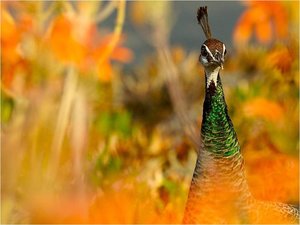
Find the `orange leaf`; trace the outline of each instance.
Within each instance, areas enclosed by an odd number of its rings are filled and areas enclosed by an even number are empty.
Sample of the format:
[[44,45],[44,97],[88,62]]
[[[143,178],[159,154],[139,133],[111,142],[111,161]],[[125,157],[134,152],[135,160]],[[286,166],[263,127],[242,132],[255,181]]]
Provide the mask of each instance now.
[[284,111],[283,113],[283,109],[278,103],[262,98],[257,98],[246,102],[243,107],[243,110],[246,116],[251,117],[260,117],[270,121],[276,121],[282,118]]
[[[247,9],[242,15],[235,28],[234,35],[234,41],[239,44],[248,42],[250,38],[253,31],[255,31],[258,41],[264,43],[270,42],[274,37],[282,38],[286,37],[288,24],[287,17],[287,13],[283,5],[279,2],[250,1],[246,2]],[[272,32],[272,25],[274,25],[275,32]]]
[[[101,39],[97,44],[92,53],[94,58],[97,59],[102,58],[103,53],[106,51],[112,40],[113,36],[113,34],[106,34],[106,35],[101,38]],[[119,45],[124,41],[124,37],[122,35],[119,39],[118,43]],[[115,51],[115,49],[119,48],[118,46],[112,51]],[[108,56],[111,57],[111,55]]]
[[275,25],[275,29],[276,33],[279,38],[283,38],[287,36],[288,34],[288,18],[287,11],[283,8],[282,4],[278,2],[274,2],[274,7],[275,5],[273,12],[274,21]]
[[106,83],[111,81],[112,77],[112,68],[110,63],[108,62],[110,61],[106,61],[98,65],[98,74],[99,80]]
[[259,23],[257,23],[256,28],[256,36],[258,40],[262,43],[268,43],[271,39],[272,35],[272,31],[270,21],[266,20]]
[[[267,149],[257,149],[257,146],[251,146],[255,147],[255,151],[253,148],[248,148],[245,157],[246,163],[248,166],[248,179],[251,190],[257,198],[266,200],[287,202],[288,201],[297,201],[298,196],[299,184],[298,179],[299,181],[299,160],[295,158],[279,153],[275,154]],[[248,157],[250,154],[254,155],[261,154],[257,157],[252,159]]]
[[273,52],[268,55],[267,60],[267,64],[274,67],[278,69],[283,73],[290,71],[294,60],[294,57],[292,53],[285,47],[284,47],[280,49],[277,49]]
[[84,46],[75,39],[72,34],[72,25],[70,21],[65,17],[63,16],[58,16],[53,22],[49,40],[51,49],[58,59],[66,63],[72,62],[76,64],[80,63],[84,58],[85,56],[85,51]]
[[132,61],[133,57],[133,53],[130,49],[123,47],[118,47],[112,52],[111,59],[119,61],[125,63],[130,63],[128,62]]
[[6,87],[10,88],[15,76],[17,70],[23,70],[25,67],[25,63],[19,52],[18,47],[21,41],[22,32],[23,31],[19,29],[18,25],[8,11],[1,7],[1,26],[2,30],[1,39],[1,48],[2,68],[1,72],[2,72],[1,80]]
[[123,189],[116,191],[110,191],[105,193],[105,195],[99,196],[95,201],[91,208],[92,221],[90,222],[97,223],[115,223],[119,224],[138,223],[152,223],[156,216],[155,208],[153,202],[149,198],[141,200],[134,191],[122,190]]
[[5,39],[12,38],[16,33],[16,26],[15,22],[13,18],[9,13],[7,10],[3,9],[1,11],[1,22],[2,30],[1,39],[7,40]]
[[234,40],[236,43],[243,44],[249,41],[249,40],[251,36],[251,31],[253,26],[253,22],[251,18],[251,13],[250,11],[246,11],[241,17],[238,22],[234,31]]
[[6,10],[1,10],[1,26],[2,30],[1,39],[2,53],[1,51],[2,59],[7,63],[16,63],[19,59],[19,55],[17,52],[17,47],[20,41],[20,34],[13,18]]

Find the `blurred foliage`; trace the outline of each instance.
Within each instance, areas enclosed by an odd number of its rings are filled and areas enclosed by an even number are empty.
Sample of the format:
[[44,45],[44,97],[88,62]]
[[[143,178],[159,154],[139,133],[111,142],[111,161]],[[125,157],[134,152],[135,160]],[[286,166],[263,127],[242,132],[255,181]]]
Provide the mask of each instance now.
[[[125,1],[99,2],[41,2],[1,2],[1,77],[2,199],[2,223],[180,223],[196,158],[196,153],[184,133],[176,117],[165,82],[157,53],[145,56],[145,60],[138,65],[133,65],[130,73],[123,68],[123,63],[130,63],[134,56],[132,51],[122,46],[126,41],[122,28],[125,17]],[[247,2],[245,11],[237,22],[233,36],[235,48],[229,55],[222,76],[229,112],[235,126],[245,159],[247,177],[251,190],[257,198],[299,204],[299,105],[299,43],[298,2]],[[198,52],[187,52],[180,46],[170,46],[171,58],[178,69],[180,82],[187,98],[189,116],[200,128],[204,93],[204,75],[198,61]],[[173,19],[171,15],[172,2],[130,2],[129,15],[137,30],[146,30],[145,26],[155,26],[164,15],[166,24],[171,27]],[[108,28],[101,24],[109,16],[116,17],[115,27]],[[156,34],[163,36],[168,32]]]

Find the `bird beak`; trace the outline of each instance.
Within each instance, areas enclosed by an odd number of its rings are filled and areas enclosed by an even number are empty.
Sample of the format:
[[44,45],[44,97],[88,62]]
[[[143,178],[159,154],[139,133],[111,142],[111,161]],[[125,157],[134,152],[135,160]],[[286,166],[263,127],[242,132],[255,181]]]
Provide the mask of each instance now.
[[215,63],[223,69],[224,57],[225,56],[222,56],[218,51],[214,56],[213,60],[214,62]]
[[219,60],[214,60],[215,63],[221,67],[222,70],[223,68],[224,59],[220,58]]
[[223,71],[223,66],[224,60],[221,60],[220,65],[220,66]]

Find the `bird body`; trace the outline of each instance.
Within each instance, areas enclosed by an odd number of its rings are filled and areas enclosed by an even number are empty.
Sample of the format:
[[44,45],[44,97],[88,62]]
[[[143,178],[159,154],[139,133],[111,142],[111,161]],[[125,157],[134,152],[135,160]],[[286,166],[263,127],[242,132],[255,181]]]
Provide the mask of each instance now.
[[205,98],[203,108],[203,117],[201,131],[201,147],[197,159],[191,184],[183,220],[183,223],[291,223],[299,221],[299,214],[298,210],[287,204],[266,202],[257,200],[253,197],[250,191],[245,177],[243,157],[240,152],[240,147],[234,127],[228,113],[220,76],[220,71],[223,67],[224,60],[226,53],[225,45],[219,40],[211,38],[211,34],[208,22],[207,7],[200,7],[198,11],[198,21],[208,39],[202,44],[199,59],[205,70]]
[[[227,217],[231,222],[240,221],[232,212],[238,211],[242,211],[243,204],[238,204],[246,201],[250,196],[245,194],[244,190],[248,188],[244,178],[243,159],[240,153],[240,147],[230,118],[228,115],[227,106],[225,100],[219,71],[221,67],[218,67],[211,71],[210,69],[206,70],[206,91],[203,109],[203,118],[201,132],[201,151],[199,153],[192,180],[184,222],[195,223],[199,221],[202,223],[208,222],[213,218],[214,222],[226,222]],[[212,78],[214,71],[218,71],[216,78]]]

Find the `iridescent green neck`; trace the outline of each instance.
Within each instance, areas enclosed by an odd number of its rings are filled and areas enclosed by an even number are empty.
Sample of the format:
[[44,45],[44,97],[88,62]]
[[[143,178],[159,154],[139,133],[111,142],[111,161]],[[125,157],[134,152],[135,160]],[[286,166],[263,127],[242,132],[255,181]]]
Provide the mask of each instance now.
[[202,139],[204,146],[204,150],[215,154],[221,157],[230,156],[239,151],[240,149],[236,135],[234,130],[233,125],[228,115],[227,106],[225,101],[224,96],[221,80],[218,73],[216,80],[209,81],[206,75],[206,82],[210,82],[206,86],[206,90],[203,111],[203,118],[201,132]]

